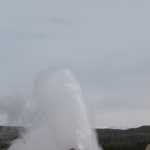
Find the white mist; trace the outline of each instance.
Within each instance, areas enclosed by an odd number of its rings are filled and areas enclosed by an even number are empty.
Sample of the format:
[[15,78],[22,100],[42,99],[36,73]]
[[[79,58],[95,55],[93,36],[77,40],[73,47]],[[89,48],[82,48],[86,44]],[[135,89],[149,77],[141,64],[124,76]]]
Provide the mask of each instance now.
[[17,141],[11,146],[10,150],[52,150],[69,150],[73,148],[77,150],[99,150],[94,131],[92,130],[88,120],[86,109],[82,96],[80,86],[74,78],[72,74],[69,70],[65,70],[53,71],[47,70],[39,73],[37,80],[35,81],[35,85],[33,93],[33,99],[37,105],[37,112],[34,117],[32,121],[33,126],[27,132],[22,139]]

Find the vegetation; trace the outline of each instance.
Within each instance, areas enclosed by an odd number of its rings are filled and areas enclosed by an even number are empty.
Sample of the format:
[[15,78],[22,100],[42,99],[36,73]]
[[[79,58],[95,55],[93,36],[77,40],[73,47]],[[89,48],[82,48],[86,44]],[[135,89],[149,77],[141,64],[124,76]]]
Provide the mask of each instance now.
[[146,147],[149,143],[150,145],[150,126],[142,126],[142,127],[130,129],[125,130],[113,129],[97,129],[97,135],[99,144],[105,149],[103,150],[145,150]]
[[8,149],[12,142],[13,141],[21,136],[21,133],[24,132],[24,128],[18,127],[12,127],[4,126],[0,126],[0,150],[3,150]]
[[[104,150],[145,150],[147,144],[150,144],[150,126],[142,126],[142,127],[125,130],[115,129],[96,129],[98,140],[99,144],[103,147]],[[26,131],[25,130],[24,128],[16,127],[4,127],[0,126],[0,150],[6,150],[11,145],[12,141],[20,137],[22,132]]]

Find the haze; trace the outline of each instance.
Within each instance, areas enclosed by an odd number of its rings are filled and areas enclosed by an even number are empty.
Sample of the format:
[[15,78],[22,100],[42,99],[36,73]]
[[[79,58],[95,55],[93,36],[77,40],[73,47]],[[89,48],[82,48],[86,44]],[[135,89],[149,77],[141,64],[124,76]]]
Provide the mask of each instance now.
[[[23,0],[25,1],[16,0],[10,1],[6,0],[0,2],[0,84],[0,97],[11,96],[16,94],[27,95],[31,93],[33,82],[38,72],[47,68],[68,68],[73,72],[80,83],[84,96],[89,108],[94,127],[131,127],[146,124],[150,124],[149,113],[150,101],[149,103],[150,79],[150,71],[149,67],[150,63],[150,23],[149,19],[150,9],[150,2],[147,0],[104,0],[45,0]],[[11,105],[5,101],[7,106],[4,112],[2,110],[1,122],[5,124],[5,115],[9,112]],[[1,98],[1,107],[4,102]],[[17,110],[19,107],[15,106]],[[17,117],[19,117],[17,112]]]

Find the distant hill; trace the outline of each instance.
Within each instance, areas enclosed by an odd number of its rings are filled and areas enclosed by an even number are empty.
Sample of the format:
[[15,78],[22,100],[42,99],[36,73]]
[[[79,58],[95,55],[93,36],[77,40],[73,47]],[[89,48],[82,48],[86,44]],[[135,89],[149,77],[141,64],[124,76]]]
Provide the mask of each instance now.
[[145,150],[145,146],[146,148],[147,144],[150,144],[150,126],[140,126],[142,127],[135,128],[131,128],[126,130],[116,129],[96,129],[99,145],[100,143],[104,149],[105,150]]
[[18,138],[21,137],[21,133],[25,131],[25,129],[21,127],[6,126],[0,126],[0,150],[4,150],[6,149],[11,145],[12,141],[13,141]]
[[[96,129],[96,131],[98,139],[99,144],[105,149],[103,150],[145,150],[146,145],[149,144],[150,144],[150,126],[142,126],[138,128],[131,128],[126,130],[116,129]],[[4,126],[0,126],[0,150],[4,150],[8,149],[8,148],[14,140],[20,137],[22,132],[25,132],[25,129],[21,127],[14,127]]]

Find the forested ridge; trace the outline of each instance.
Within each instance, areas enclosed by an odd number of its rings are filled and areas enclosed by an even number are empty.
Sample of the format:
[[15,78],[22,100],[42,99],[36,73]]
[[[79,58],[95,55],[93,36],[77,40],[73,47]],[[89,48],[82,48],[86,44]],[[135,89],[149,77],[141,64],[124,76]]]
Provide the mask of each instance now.
[[[138,128],[132,128],[124,130],[118,129],[96,129],[97,137],[99,144],[102,146],[104,150],[145,150],[147,144],[150,144],[150,126],[142,126]],[[22,133],[26,131],[25,130],[23,127],[18,127],[0,126],[0,150],[3,150],[8,149],[8,148],[15,139],[20,138],[21,138]]]

